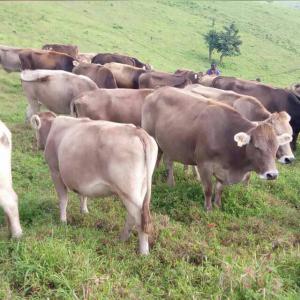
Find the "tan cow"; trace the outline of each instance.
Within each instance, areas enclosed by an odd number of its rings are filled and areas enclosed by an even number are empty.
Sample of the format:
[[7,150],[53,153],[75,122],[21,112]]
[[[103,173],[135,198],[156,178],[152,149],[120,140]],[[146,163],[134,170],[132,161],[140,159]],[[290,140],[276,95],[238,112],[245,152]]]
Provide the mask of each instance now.
[[17,238],[22,235],[22,231],[19,219],[18,202],[18,198],[14,190],[12,185],[11,162],[11,157],[12,145],[11,134],[9,130],[4,123],[0,121],[0,207],[2,207],[8,220],[8,224],[12,237]]
[[79,63],[76,61],[73,62],[74,66],[73,71],[72,71],[74,74],[87,76],[95,82],[99,88],[105,88],[112,89],[117,88],[117,85],[114,77],[111,71],[105,67],[101,65],[97,64],[85,63]]
[[[232,107],[238,111],[242,116],[251,121],[262,121],[267,123],[271,125],[274,129],[277,135],[285,133],[291,134],[291,136],[293,132],[290,123],[290,116],[284,111],[277,113],[278,112],[271,113],[255,98],[251,96],[238,94],[232,91],[224,91],[224,90],[207,87],[197,84],[193,85],[190,85],[185,88],[186,91],[191,91],[194,95],[198,95],[220,101]],[[291,148],[290,144],[286,144],[278,148],[277,155],[278,161],[284,164],[288,164],[292,162],[295,158]]]
[[113,63],[106,63],[104,66],[109,69],[112,73],[116,81],[119,88],[127,88],[138,89],[139,87],[139,79],[140,75],[148,71],[146,71],[146,70],[128,65],[125,64],[112,62]]
[[71,100],[79,96],[83,92],[98,89],[96,83],[86,76],[78,75],[59,70],[26,70],[21,72],[21,80],[24,93],[27,98],[28,102],[27,112],[26,116],[28,121],[34,113],[39,112],[41,104],[45,106],[50,110],[58,114],[70,114],[70,106]]
[[122,123],[130,123],[141,127],[141,111],[145,98],[154,90],[148,89],[141,89],[137,90],[133,89],[99,89],[97,90],[83,93],[80,97],[74,100],[71,104],[71,112],[73,116],[82,117],[88,117],[94,120],[104,120]]
[[[116,123],[104,121],[93,121],[89,119],[79,119],[63,116],[46,118],[35,114],[32,118],[32,123],[38,134],[41,148],[45,147],[45,158],[49,166],[53,181],[60,203],[60,216],[62,223],[67,221],[66,211],[67,207],[67,191],[71,190],[84,197],[97,197],[117,194],[127,209],[127,217],[124,229],[121,236],[122,240],[127,240],[134,225],[136,225],[139,238],[139,249],[141,254],[149,254],[148,235],[151,230],[150,204],[152,175],[154,170],[157,156],[157,146],[154,140],[144,130],[133,125]],[[45,127],[47,121],[51,123],[50,130]]]
[[79,53],[76,58],[78,62],[83,63],[90,63],[92,62],[92,58],[97,54],[95,53]]
[[228,106],[206,98],[202,102],[198,97],[187,94],[173,87],[164,87],[155,91],[146,98],[142,111],[142,126],[149,134],[155,138],[169,165],[169,178],[173,177],[172,160],[188,165],[196,165],[200,174],[205,194],[205,208],[211,211],[212,205],[211,201],[213,189],[213,177],[217,179],[215,203],[219,208],[221,204],[221,196],[224,185],[234,184],[244,180],[251,170],[258,173],[262,179],[277,179],[278,173],[275,163],[276,152],[279,146],[291,141],[291,135],[287,134],[276,136],[274,129],[268,124],[256,125],[244,118],[236,111]]
[[0,63],[5,71],[8,72],[19,72],[21,69],[21,65],[19,57],[20,52],[26,50],[23,48],[19,48],[1,45],[0,46]]
[[[192,84],[192,82],[189,78],[189,74],[184,73],[180,74],[174,74],[170,73],[153,71],[154,72],[148,72],[144,74],[142,74],[139,78],[139,88],[152,88],[152,89],[164,86],[170,86],[179,88],[183,88],[189,84]],[[198,81],[198,77],[193,79]],[[193,76],[198,76],[197,73]]]

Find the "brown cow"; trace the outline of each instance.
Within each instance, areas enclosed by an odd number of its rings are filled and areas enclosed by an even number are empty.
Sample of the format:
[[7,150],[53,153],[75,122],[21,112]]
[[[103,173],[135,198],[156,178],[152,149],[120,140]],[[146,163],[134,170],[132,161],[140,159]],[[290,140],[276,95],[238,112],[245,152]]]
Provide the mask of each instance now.
[[[290,121],[290,116],[284,111],[278,113],[276,112],[272,114],[255,98],[251,96],[238,94],[232,91],[226,91],[218,89],[207,87],[197,84],[193,85],[190,85],[185,88],[186,91],[190,91],[195,95],[199,95],[216,100],[231,106],[239,112],[242,116],[251,121],[262,121],[270,124],[274,129],[277,135],[285,133],[292,135],[292,128],[289,123]],[[277,154],[278,161],[284,164],[291,163],[295,158],[293,154],[289,143],[279,147]]]
[[198,83],[199,77],[200,79],[203,75],[203,72],[199,72],[197,73],[193,71],[185,69],[178,69],[173,73],[176,74],[181,75],[185,77],[189,78],[192,83]]
[[[238,112],[226,105],[205,98],[205,101],[200,101],[198,97],[192,96],[172,87],[164,87],[155,91],[146,98],[142,111],[142,127],[156,139],[160,149],[164,154],[168,162],[177,161],[189,165],[196,165],[200,174],[205,194],[205,206],[208,211],[212,209],[211,199],[213,188],[212,176],[217,178],[215,204],[220,207],[223,185],[233,184],[242,181],[251,170],[258,173],[262,179],[276,179],[278,175],[275,160],[277,150],[280,145],[290,142],[291,136],[287,134],[276,136],[273,128],[268,124],[261,124],[257,126],[241,116]],[[173,177],[172,170],[172,165],[169,167],[169,177]]]
[[[40,144],[41,148],[45,148],[44,155],[49,167],[54,185],[60,201],[60,218],[62,222],[67,222],[66,212],[68,199],[67,194],[68,190],[74,191],[82,197],[102,197],[117,194],[127,209],[127,219],[121,236],[121,240],[127,240],[134,225],[136,225],[138,232],[140,254],[149,254],[148,235],[151,230],[150,204],[152,175],[154,170],[157,156],[157,146],[153,138],[148,135],[143,129],[127,124],[122,124],[104,121],[93,121],[89,119],[79,119],[63,116],[49,119],[45,116],[33,115],[31,122],[40,137],[39,141],[46,141],[46,143]],[[43,130],[46,125],[48,130]]]
[[213,87],[225,90],[232,90],[240,94],[252,96],[256,98],[271,112],[275,112],[286,111],[291,117],[291,125],[293,129],[293,134],[292,149],[296,149],[296,144],[299,132],[300,132],[300,97],[288,90],[280,88],[276,88],[269,85],[263,84],[259,82],[244,80],[233,77],[229,77],[219,76],[212,78],[211,83],[203,77],[201,79],[201,85],[205,81],[204,85]]
[[0,46],[0,63],[5,71],[8,72],[19,72],[21,69],[21,65],[19,57],[20,52],[26,50],[23,48],[19,48],[1,45]]
[[118,87],[121,88],[129,88],[138,89],[139,87],[139,78],[143,73],[147,72],[146,70],[139,68],[138,68],[124,64],[112,62],[113,63],[108,63],[104,65],[107,68],[111,71],[116,81]]
[[73,45],[55,44],[47,44],[42,47],[43,50],[46,50],[58,52],[66,54],[76,59],[76,58],[78,54],[78,46]]
[[151,66],[148,64],[143,63],[136,58],[125,55],[118,54],[114,53],[99,53],[92,59],[92,63],[100,64],[104,65],[104,64],[113,62],[118,63],[124,64],[136,67],[145,69],[146,70],[151,70]]
[[153,89],[164,86],[170,86],[179,88],[183,88],[187,85],[192,83],[192,81],[186,76],[179,74],[174,74],[162,72],[158,72],[154,71],[152,72],[148,72],[144,74],[142,74],[139,78],[139,88],[151,88]]
[[97,64],[83,63],[79,63],[76,61],[74,61],[74,66],[73,73],[79,75],[84,75],[88,77],[94,81],[97,85],[99,88],[103,88],[112,89],[117,88],[117,85],[114,77],[111,71],[107,68],[101,65]]
[[45,105],[50,110],[58,114],[70,114],[70,104],[73,99],[78,97],[83,92],[98,89],[97,85],[88,77],[58,70],[26,70],[21,72],[21,80],[24,93],[26,96],[28,101],[27,116],[27,122],[33,114],[39,112],[41,104]]
[[116,89],[112,90],[106,89],[99,89],[97,90],[83,93],[80,97],[74,100],[71,104],[71,112],[73,116],[82,117],[88,117],[94,120],[104,120],[122,123],[130,123],[141,127],[141,112],[145,97],[154,91],[150,89],[141,89],[137,90],[131,89]]
[[22,70],[30,69],[32,70],[39,69],[58,70],[62,70],[72,72],[74,58],[66,54],[61,53],[52,51],[42,50],[33,50],[29,49],[29,50],[20,51],[19,56]]

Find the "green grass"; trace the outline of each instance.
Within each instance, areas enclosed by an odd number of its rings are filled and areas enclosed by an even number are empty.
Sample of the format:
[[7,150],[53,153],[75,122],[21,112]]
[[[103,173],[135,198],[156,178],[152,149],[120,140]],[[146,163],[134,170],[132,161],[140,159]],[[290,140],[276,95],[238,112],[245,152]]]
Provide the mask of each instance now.
[[[91,199],[89,205],[90,215],[80,215],[78,198],[72,193],[68,210],[68,226],[60,225],[57,199],[43,155],[36,150],[33,130],[24,124],[26,101],[21,88],[18,74],[8,74],[0,69],[0,119],[7,123],[13,134],[13,176],[15,189],[19,196],[21,220],[25,235],[19,242],[8,239],[3,213],[0,214],[0,299],[106,299],[300,299],[300,293],[300,161],[300,149],[298,144],[297,161],[291,166],[279,166],[280,176],[276,182],[262,182],[253,174],[249,188],[239,185],[225,188],[222,210],[206,214],[203,209],[203,196],[201,187],[192,176],[185,177],[182,166],[176,165],[176,188],[170,189],[165,183],[165,171],[162,166],[155,174],[151,207],[155,225],[154,241],[149,257],[137,256],[137,234],[133,235],[129,242],[121,243],[118,237],[124,222],[125,211],[117,198]],[[39,48],[43,43],[56,42],[79,44],[81,51],[91,52],[112,51],[131,54],[154,65],[156,69],[172,71],[180,67],[202,70],[208,68],[207,53],[202,37],[215,17],[217,29],[234,20],[239,28],[243,42],[241,57],[226,58],[222,70],[224,75],[235,75],[251,79],[261,77],[263,81],[279,86],[286,86],[300,79],[299,63],[300,45],[299,31],[300,11],[279,4],[260,2],[190,2],[183,1],[71,2],[0,3],[0,44]]]

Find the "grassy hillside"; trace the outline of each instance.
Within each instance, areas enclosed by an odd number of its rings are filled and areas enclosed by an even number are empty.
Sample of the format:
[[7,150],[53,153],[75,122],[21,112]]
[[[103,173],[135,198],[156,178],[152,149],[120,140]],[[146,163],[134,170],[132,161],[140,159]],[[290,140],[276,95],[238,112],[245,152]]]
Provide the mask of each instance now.
[[[68,211],[68,226],[62,226],[59,221],[57,199],[49,173],[42,154],[36,150],[33,131],[24,124],[26,104],[19,81],[19,74],[8,74],[0,69],[0,119],[7,123],[13,134],[13,176],[15,189],[19,196],[21,221],[24,229],[24,238],[20,241],[9,241],[3,215],[0,211],[0,299],[245,299],[299,299],[300,295],[300,199],[300,149],[298,144],[297,160],[292,166],[278,166],[281,175],[276,182],[261,182],[254,173],[248,188],[241,185],[226,188],[223,199],[223,209],[208,214],[204,212],[202,189],[192,175],[185,178],[181,164],[176,166],[176,187],[170,190],[165,183],[165,171],[162,166],[155,174],[152,202],[152,208],[155,225],[154,241],[150,256],[140,257],[136,255],[137,235],[133,235],[129,242],[124,244],[119,241],[118,236],[124,223],[125,211],[117,198],[93,199],[89,201],[90,214],[86,216],[79,215],[79,201],[75,194],[71,194]],[[81,50],[86,52],[111,51],[131,54],[154,65],[158,69],[172,71],[179,67],[201,70],[208,68],[207,50],[202,41],[202,34],[207,32],[214,16],[217,27],[234,20],[240,29],[243,42],[241,57],[225,59],[223,74],[252,79],[258,76],[267,82],[280,86],[286,86],[300,79],[299,63],[300,45],[299,31],[300,11],[279,4],[260,2],[201,2],[183,1],[77,2],[64,2],[0,3],[1,28],[0,44],[31,47],[40,47],[43,43],[55,42],[79,44]]]

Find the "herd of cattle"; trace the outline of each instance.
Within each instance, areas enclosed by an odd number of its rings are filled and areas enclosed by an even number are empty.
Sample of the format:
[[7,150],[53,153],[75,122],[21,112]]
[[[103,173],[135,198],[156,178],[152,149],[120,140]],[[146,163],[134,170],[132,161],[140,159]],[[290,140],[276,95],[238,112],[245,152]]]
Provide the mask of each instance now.
[[[21,83],[28,102],[26,119],[36,131],[37,145],[44,153],[60,203],[60,220],[67,222],[68,189],[80,195],[81,213],[87,213],[87,197],[118,195],[127,209],[127,216],[121,239],[127,240],[134,225],[138,232],[140,253],[149,254],[148,236],[151,231],[150,201],[151,195],[152,175],[163,154],[168,173],[167,183],[174,186],[173,161],[194,166],[194,170],[203,186],[206,210],[212,210],[212,197],[214,192],[214,205],[220,208],[223,186],[248,181],[251,170],[255,171],[263,179],[277,179],[278,173],[275,162],[276,158],[283,164],[291,163],[295,158],[293,154],[300,129],[300,85],[295,85],[289,89],[276,88],[259,82],[221,76],[210,76],[184,69],[171,73],[154,71],[152,67],[133,57],[118,54],[102,53],[79,53],[77,46],[53,44],[44,46],[42,50],[0,46],[0,63],[6,72],[21,71]],[[22,233],[19,218],[17,198],[12,186],[11,165],[11,133],[4,123],[0,122],[0,204],[5,211],[12,236],[19,237]],[[47,108],[48,112],[40,112],[41,105]],[[215,177],[215,190],[212,188]]]

